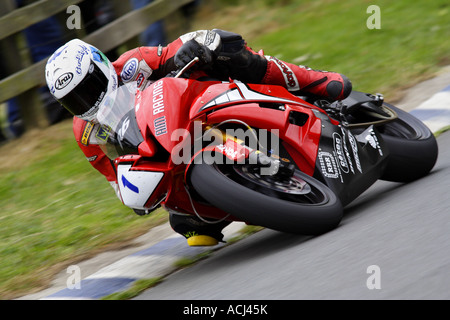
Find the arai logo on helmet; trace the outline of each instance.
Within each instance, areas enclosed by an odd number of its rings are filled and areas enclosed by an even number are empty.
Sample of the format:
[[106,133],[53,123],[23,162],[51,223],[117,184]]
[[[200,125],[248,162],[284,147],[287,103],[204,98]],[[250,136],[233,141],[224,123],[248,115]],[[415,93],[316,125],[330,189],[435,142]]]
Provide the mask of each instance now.
[[55,87],[57,90],[61,90],[65,88],[73,79],[73,73],[69,72],[62,75],[57,79],[55,83]]
[[124,65],[123,70],[121,73],[121,77],[123,82],[128,82],[132,80],[136,73],[138,68],[138,63],[139,63],[137,58],[134,58],[130,60]]

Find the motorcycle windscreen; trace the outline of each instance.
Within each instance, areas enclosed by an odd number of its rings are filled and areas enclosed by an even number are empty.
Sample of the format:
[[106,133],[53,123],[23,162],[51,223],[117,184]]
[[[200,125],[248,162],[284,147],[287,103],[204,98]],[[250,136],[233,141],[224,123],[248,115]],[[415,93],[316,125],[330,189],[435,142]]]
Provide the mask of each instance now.
[[128,154],[138,154],[138,147],[144,140],[136,120],[135,107],[135,95],[137,90],[135,85],[125,85],[120,87],[115,91],[107,96],[104,103],[100,106],[97,119],[99,123],[96,127],[96,132],[95,136],[99,145],[104,153],[112,160],[120,156]]

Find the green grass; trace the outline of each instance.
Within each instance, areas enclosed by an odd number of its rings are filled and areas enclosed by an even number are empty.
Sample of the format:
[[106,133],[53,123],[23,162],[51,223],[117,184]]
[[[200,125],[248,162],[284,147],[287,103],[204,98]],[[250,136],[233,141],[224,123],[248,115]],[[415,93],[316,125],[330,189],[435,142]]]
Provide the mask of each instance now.
[[[241,33],[254,50],[264,49],[266,54],[278,56],[282,60],[308,65],[313,68],[336,71],[347,75],[353,82],[355,89],[368,92],[381,92],[389,99],[398,97],[399,90],[431,76],[444,64],[450,64],[450,3],[446,0],[395,1],[325,0],[308,1],[302,0],[227,1],[211,0],[204,5],[192,25],[192,29],[205,29],[220,28]],[[54,274],[67,266],[104,250],[122,245],[168,218],[163,210],[149,217],[139,217],[121,204],[104,178],[92,168],[76,145],[71,130],[71,122],[67,121],[40,132],[30,132],[23,138],[0,148],[0,299],[7,299],[39,289],[48,284]],[[367,8],[371,3],[381,7],[381,30],[370,30],[366,28]]]
[[184,268],[196,263],[201,260],[205,259],[206,258],[212,254],[213,250],[211,250],[199,254],[196,256],[190,258],[188,257],[183,257],[174,262],[174,266],[178,268]]
[[161,277],[157,278],[143,279],[135,281],[129,289],[106,296],[101,299],[102,300],[126,300],[131,299],[137,296],[142,292],[160,283],[163,279],[164,278]]
[[443,128],[441,128],[441,129],[434,133],[435,137],[438,137],[444,133],[450,131],[450,125],[448,126],[447,126]]

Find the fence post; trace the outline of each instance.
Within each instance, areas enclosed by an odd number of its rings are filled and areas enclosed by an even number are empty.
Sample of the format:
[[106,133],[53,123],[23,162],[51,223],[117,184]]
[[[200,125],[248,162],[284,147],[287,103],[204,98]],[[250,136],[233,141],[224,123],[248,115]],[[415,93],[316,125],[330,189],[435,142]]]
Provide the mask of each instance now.
[[[20,113],[26,129],[41,128],[47,125],[44,111],[36,88],[34,88],[25,92],[17,97],[18,104],[20,109]],[[2,53],[3,65],[6,67],[5,74],[12,74],[21,70],[25,67],[18,45],[19,35],[21,34],[16,34],[1,40],[0,48]],[[14,0],[2,0],[0,3],[0,17],[14,10],[15,6]]]

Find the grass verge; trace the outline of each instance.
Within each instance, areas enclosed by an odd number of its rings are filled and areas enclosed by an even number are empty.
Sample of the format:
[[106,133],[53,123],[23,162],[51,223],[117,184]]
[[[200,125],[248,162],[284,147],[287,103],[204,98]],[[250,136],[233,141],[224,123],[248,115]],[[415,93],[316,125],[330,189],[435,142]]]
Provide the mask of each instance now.
[[436,138],[440,136],[442,134],[448,131],[450,131],[450,126],[447,126],[443,128],[434,133],[434,134]]
[[160,283],[163,279],[161,276],[157,278],[143,279],[135,281],[129,289],[116,293],[104,297],[100,300],[126,300],[131,299],[137,296],[144,291]]
[[[105,179],[92,168],[76,145],[71,131],[71,120],[42,131],[30,132],[21,138],[0,148],[0,282],[0,299],[8,299],[43,288],[51,281],[53,275],[68,265],[92,256],[100,251],[126,245],[134,238],[168,219],[163,210],[148,217],[138,217],[118,201]],[[219,28],[240,33],[255,50],[264,49],[266,54],[274,55],[284,60],[320,69],[329,69],[345,74],[353,81],[355,89],[368,92],[382,92],[388,100],[397,99],[402,89],[430,77],[443,65],[449,64],[450,39],[450,3],[445,0],[392,1],[381,0],[376,3],[381,8],[381,29],[369,30],[365,24],[370,15],[366,11],[371,2],[355,0],[344,1],[332,0],[308,1],[302,0],[226,1],[212,0],[204,4],[192,25],[192,30]]]

